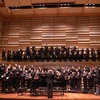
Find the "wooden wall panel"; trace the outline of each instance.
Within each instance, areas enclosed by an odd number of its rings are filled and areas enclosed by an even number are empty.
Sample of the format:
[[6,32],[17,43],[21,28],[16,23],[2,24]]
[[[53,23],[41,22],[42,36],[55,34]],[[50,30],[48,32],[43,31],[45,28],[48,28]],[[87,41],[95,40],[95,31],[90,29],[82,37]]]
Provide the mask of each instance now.
[[1,44],[1,38],[2,26],[2,17],[0,15],[0,46]]
[[3,20],[1,16],[0,17],[0,55],[1,53],[1,46],[2,40],[1,42],[2,30],[2,24]]
[[90,41],[89,28],[88,17],[80,17],[77,19],[78,27],[78,31],[77,29],[78,33],[78,46],[81,48],[85,48],[89,47],[90,49]]
[[[96,61],[94,62],[90,60],[89,61],[85,61],[83,60],[82,62],[78,61],[74,62],[76,61],[70,62],[72,61],[62,62],[57,61],[55,62],[50,62],[52,61],[48,62],[44,61],[45,62],[35,62],[37,61],[30,62],[26,61],[28,62],[16,62],[18,65],[21,65],[21,67],[24,67],[24,65],[27,67],[32,67],[30,66],[35,65],[33,66],[37,68],[40,67],[45,67],[46,66],[48,68],[53,68],[51,67],[57,68],[61,67],[59,66],[66,67],[66,64],[68,68],[69,67],[75,66],[73,67],[78,68],[79,65],[82,69],[83,68],[86,66],[91,67],[95,67],[96,65],[100,65],[100,61]],[[11,64],[13,67],[15,64],[15,62],[10,62],[3,61],[1,62],[8,66],[9,65]]]
[[75,45],[79,48],[88,48],[86,47],[92,48],[92,47],[96,49],[99,45],[100,47],[100,17],[34,17],[32,18],[27,18],[19,19],[21,18],[11,19],[4,19],[3,22],[2,33],[1,38],[2,48],[8,48],[12,49],[24,48],[27,46],[38,46],[38,47],[46,45],[58,45],[63,46],[61,45],[71,46]]
[[75,17],[66,17],[66,21],[65,19],[66,25],[66,44],[67,46],[71,46],[78,45],[78,39],[77,26],[77,18]]
[[94,17],[96,18],[92,17],[89,17],[89,25],[90,39],[90,43],[91,47],[95,48],[100,47],[100,17]]

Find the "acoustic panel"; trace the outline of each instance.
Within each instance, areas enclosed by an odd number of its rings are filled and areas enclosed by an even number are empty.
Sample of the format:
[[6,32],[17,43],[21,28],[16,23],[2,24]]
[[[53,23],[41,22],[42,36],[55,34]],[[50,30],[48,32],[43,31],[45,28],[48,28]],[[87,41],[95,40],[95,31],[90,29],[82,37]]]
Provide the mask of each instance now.
[[[90,48],[94,47],[96,50],[100,45],[100,18],[99,16],[97,17],[42,17],[24,18],[6,19],[3,20],[3,23],[4,24],[0,23],[0,31],[2,28],[2,34],[0,34],[1,38],[2,36],[1,40],[2,48],[13,48],[14,50],[14,47],[20,48],[24,48],[27,46],[35,46],[40,47],[46,45],[52,46],[51,45],[57,46],[55,45],[63,46],[61,45],[71,46],[75,45],[79,48]],[[1,20],[0,22],[2,22]]]

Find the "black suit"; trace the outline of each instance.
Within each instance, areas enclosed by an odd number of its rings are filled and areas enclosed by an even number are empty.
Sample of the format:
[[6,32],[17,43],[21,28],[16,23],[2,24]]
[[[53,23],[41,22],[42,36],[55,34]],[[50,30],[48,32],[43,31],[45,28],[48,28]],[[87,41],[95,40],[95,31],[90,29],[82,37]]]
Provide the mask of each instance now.
[[51,72],[47,74],[47,84],[48,94],[48,98],[52,98],[53,92],[53,74]]

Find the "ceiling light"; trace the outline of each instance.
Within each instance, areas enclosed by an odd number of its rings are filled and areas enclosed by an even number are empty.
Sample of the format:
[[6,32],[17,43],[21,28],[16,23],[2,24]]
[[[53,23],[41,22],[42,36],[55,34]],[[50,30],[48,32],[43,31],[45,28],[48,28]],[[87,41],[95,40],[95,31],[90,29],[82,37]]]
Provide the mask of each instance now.
[[68,6],[70,5],[68,4],[67,4]]
[[43,6],[45,6],[44,4]]
[[63,5],[62,3],[61,6]]
[[91,5],[90,3],[89,5]]
[[37,4],[36,6],[38,6]]
[[39,6],[41,6],[40,4]]
[[96,4],[91,4],[94,5]]
[[66,6],[66,4],[63,5]]

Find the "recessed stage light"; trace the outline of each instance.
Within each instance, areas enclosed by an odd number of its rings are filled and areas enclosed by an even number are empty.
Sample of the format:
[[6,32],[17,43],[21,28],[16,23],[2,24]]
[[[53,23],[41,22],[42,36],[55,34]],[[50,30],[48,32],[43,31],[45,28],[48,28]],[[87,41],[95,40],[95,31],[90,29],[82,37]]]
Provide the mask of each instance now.
[[63,5],[66,6],[66,4]]

